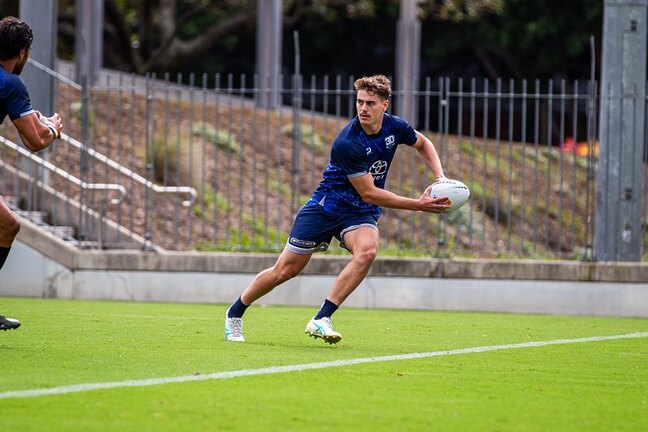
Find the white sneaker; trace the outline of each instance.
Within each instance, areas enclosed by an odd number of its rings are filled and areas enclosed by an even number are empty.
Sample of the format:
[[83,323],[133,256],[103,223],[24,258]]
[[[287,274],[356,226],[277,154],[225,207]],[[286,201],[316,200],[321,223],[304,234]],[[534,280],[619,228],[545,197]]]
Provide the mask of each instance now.
[[225,324],[225,330],[224,335],[226,341],[237,342],[244,342],[243,331],[243,323],[242,318],[232,318],[228,317],[226,311]]
[[314,317],[307,325],[305,331],[310,336],[314,338],[321,338],[326,342],[330,344],[334,344],[339,342],[342,338],[341,334],[333,330],[331,323],[330,318],[324,317],[315,321]]

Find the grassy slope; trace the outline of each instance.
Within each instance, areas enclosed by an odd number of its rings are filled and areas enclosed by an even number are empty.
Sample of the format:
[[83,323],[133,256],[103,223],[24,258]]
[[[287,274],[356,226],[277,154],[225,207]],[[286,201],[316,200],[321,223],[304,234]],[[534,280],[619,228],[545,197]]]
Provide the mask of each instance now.
[[[296,210],[313,190],[328,159],[328,147],[345,120],[334,121],[312,112],[302,112],[302,140],[296,174],[292,170],[295,165],[292,137],[292,113],[288,109],[270,112],[241,105],[196,106],[165,99],[162,91],[155,100],[156,130],[152,140],[155,151],[154,178],[160,184],[191,184],[199,190],[200,198],[189,211],[173,209],[174,197],[154,201],[153,237],[161,246],[173,249],[280,251]],[[444,256],[516,256],[546,258],[579,258],[592,238],[593,180],[588,178],[587,159],[531,143],[523,145],[503,137],[499,140],[444,135],[423,131],[433,140],[443,160],[446,174],[466,182],[473,192],[471,203],[459,213],[444,218],[387,210],[381,220],[382,252],[387,255]],[[99,91],[93,94],[94,129],[100,150],[144,175],[147,153],[144,98]],[[431,181],[415,152],[404,150],[400,152],[390,173],[387,187],[403,196],[417,197]],[[56,163],[79,158],[69,153],[64,144],[56,148]],[[147,195],[131,186],[128,193],[134,203],[143,202]],[[72,136],[81,134],[78,119],[72,113],[69,128]],[[170,223],[171,215],[184,222],[179,234]],[[121,206],[122,215],[127,215],[134,211],[129,200]],[[134,230],[143,232],[142,221],[135,220]],[[105,181],[101,167],[97,166],[98,178]],[[109,208],[109,215],[116,219],[117,211]],[[106,127],[118,122],[119,128]]]

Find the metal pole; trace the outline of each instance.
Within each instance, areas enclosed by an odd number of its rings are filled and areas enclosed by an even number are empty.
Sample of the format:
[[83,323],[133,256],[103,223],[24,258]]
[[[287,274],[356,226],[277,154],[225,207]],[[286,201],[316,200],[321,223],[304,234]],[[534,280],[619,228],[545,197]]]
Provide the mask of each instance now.
[[[37,0],[20,0],[20,19],[26,22],[32,29],[34,36],[34,40],[30,57],[34,60],[51,69],[55,69],[57,30],[57,21],[58,1],[44,2]],[[54,111],[54,78],[43,71],[31,66],[24,69],[21,76],[30,92],[30,98],[33,107],[49,117]]]
[[266,109],[275,109],[279,103],[279,91],[280,85],[279,78],[281,69],[282,13],[282,0],[266,0],[257,2],[257,9],[256,58],[258,75],[259,91],[257,95],[257,106]]
[[396,77],[396,81],[398,93],[396,99],[396,114],[415,125],[417,122],[416,99],[414,93],[418,87],[419,71],[420,67],[421,25],[416,13],[417,0],[400,0],[400,17],[397,26]]
[[[19,18],[30,26],[34,35],[34,40],[30,58],[51,69],[55,69],[57,30],[58,1],[20,0]],[[43,70],[30,66],[23,71],[22,78],[29,91],[32,106],[46,116],[50,116],[56,111],[54,99],[56,79]],[[49,185],[49,171],[40,169],[40,177],[43,184]],[[48,160],[49,149],[39,154],[43,159]]]
[[644,196],[643,149],[645,136],[646,68],[646,31],[648,0],[605,0],[603,24],[603,43],[600,116],[598,179],[594,249],[595,259],[602,261],[641,261],[643,205]]
[[103,0],[85,0],[76,2],[76,32],[75,49],[76,77],[78,82],[81,76],[86,75],[88,78],[88,83],[92,88],[96,83],[102,63],[103,43],[102,44],[103,28]]

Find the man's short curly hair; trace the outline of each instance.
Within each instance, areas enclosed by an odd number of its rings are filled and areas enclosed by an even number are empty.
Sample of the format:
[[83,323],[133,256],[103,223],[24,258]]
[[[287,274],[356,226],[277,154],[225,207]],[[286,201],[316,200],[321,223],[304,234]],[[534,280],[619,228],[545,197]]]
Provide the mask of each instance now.
[[391,85],[390,81],[386,76],[382,75],[374,75],[372,76],[364,77],[357,79],[354,83],[354,87],[357,91],[364,90],[371,94],[376,94],[384,99],[388,99],[391,95]]
[[12,59],[18,56],[21,50],[30,50],[33,39],[33,34],[31,29],[25,22],[11,16],[0,19],[0,61]]

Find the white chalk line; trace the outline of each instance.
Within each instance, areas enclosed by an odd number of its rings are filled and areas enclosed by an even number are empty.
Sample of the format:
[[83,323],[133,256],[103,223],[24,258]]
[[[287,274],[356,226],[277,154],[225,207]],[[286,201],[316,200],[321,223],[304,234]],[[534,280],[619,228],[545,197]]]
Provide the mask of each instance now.
[[96,318],[103,317],[112,318],[110,317],[124,318],[147,319],[158,319],[163,318],[166,320],[197,321],[220,321],[222,317],[218,316],[217,318],[212,317],[208,318],[204,317],[197,317],[174,315],[153,315],[131,314],[102,313],[71,312],[65,312],[64,315],[73,315],[91,317]]
[[323,362],[230,371],[207,374],[191,375],[161,378],[156,378],[99,383],[88,383],[37,389],[9,391],[0,393],[0,399],[21,398],[28,398],[41,396],[69,394],[105,389],[110,389],[132,387],[141,387],[175,383],[181,383],[262,375],[357,365],[371,363],[417,359],[441,356],[478,353],[501,350],[568,344],[648,337],[648,332],[635,333],[619,335],[586,337],[571,339],[562,339],[477,347],[431,352],[403,354]]

